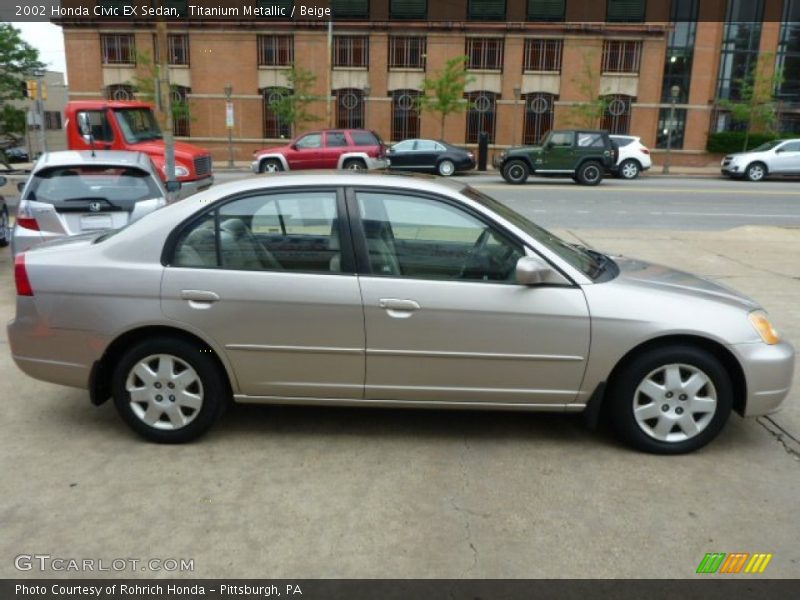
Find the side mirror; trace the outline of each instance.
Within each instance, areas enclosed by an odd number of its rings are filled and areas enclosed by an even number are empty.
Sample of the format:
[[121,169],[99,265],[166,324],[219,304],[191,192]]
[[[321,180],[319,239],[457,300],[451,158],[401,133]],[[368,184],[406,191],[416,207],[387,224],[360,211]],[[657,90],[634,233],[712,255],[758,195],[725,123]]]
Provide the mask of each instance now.
[[182,185],[180,181],[170,181],[166,182],[166,190],[171,193],[172,193],[180,191]]
[[88,114],[84,112],[78,114],[78,118],[77,118],[79,130],[83,137],[91,136],[91,125],[89,119]]
[[518,259],[516,267],[516,282],[521,285],[556,284],[562,284],[567,283],[565,278],[540,257],[536,256],[524,256]]
[[781,153],[785,152],[785,149],[783,148],[779,148],[775,150],[775,153]]
[[17,188],[20,193],[22,192],[25,186],[25,181],[21,181],[17,183]]
[[2,187],[6,185],[7,181],[8,181],[6,177],[2,176],[0,176],[0,187]]
[[390,147],[386,149],[386,154],[392,154],[394,151],[392,147]]

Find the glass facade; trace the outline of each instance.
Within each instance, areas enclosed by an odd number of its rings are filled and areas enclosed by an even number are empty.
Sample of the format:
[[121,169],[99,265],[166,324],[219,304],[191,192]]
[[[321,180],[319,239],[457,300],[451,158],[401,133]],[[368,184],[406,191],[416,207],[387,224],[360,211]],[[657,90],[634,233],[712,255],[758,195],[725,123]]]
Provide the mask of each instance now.
[[674,25],[674,29],[670,34],[668,39],[661,98],[662,102],[671,102],[671,88],[676,85],[680,88],[677,103],[687,103],[689,98],[692,65],[696,35],[699,0],[673,0],[672,4],[671,19]]
[[781,26],[780,38],[777,55],[777,66],[782,76],[782,80],[778,90],[777,97],[782,101],[800,105],[800,0],[785,0],[784,11]]
[[764,0],[729,0],[722,42],[717,94],[718,99],[738,100],[741,96],[742,81],[751,78],[753,69],[757,62],[762,26]]

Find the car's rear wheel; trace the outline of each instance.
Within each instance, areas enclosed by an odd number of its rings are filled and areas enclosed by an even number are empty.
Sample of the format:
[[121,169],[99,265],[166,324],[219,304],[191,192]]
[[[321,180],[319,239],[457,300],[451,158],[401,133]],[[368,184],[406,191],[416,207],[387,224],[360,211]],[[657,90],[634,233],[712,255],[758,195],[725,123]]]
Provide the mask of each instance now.
[[0,247],[5,247],[9,245],[10,241],[9,215],[7,207],[4,205],[0,211]]
[[627,159],[619,165],[618,173],[620,178],[627,179],[631,180],[637,178],[640,173],[640,166],[637,160],[631,159]]
[[593,160],[580,165],[576,174],[578,183],[591,186],[597,185],[602,181],[603,175],[603,171],[601,165]]
[[507,162],[502,169],[502,175],[506,182],[513,184],[524,184],[529,175],[529,169],[527,164],[523,160],[515,159]]
[[767,174],[767,170],[765,164],[758,162],[756,162],[749,165],[745,171],[745,175],[748,180],[752,182],[757,182],[763,180]]
[[140,342],[129,349],[117,364],[112,377],[112,387],[115,406],[123,420],[135,431],[149,440],[162,443],[180,443],[192,440],[204,433],[219,418],[230,398],[230,392],[224,375],[208,349],[178,338],[159,338]]
[[636,449],[657,454],[680,454],[699,449],[716,437],[725,424],[731,412],[733,393],[730,377],[721,362],[712,354],[703,349],[690,346],[671,346],[642,352],[621,368],[610,383],[608,400],[610,407],[613,426],[621,438]]
[[441,160],[437,166],[437,170],[440,175],[444,177],[448,177],[454,174],[455,170],[455,165],[452,160],[446,159]]
[[343,167],[346,170],[362,171],[367,169],[365,162],[361,159],[349,159],[344,162]]
[[283,166],[279,160],[275,159],[268,159],[261,162],[260,169],[261,173],[273,173],[283,171]]

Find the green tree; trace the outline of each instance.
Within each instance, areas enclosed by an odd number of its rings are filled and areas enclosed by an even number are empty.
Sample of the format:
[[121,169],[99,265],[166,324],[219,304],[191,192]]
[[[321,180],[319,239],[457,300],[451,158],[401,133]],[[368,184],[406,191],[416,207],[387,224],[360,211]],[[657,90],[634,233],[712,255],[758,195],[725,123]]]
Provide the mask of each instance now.
[[310,111],[310,105],[315,102],[324,99],[312,93],[317,77],[311,71],[292,64],[291,68],[286,74],[286,79],[293,92],[286,94],[282,94],[272,100],[270,106],[279,119],[292,127],[293,136],[297,135],[307,124],[321,120],[319,116]]
[[[31,76],[34,71],[44,69],[45,65],[38,60],[38,51],[22,40],[19,30],[7,23],[0,23],[0,82],[0,139],[0,149],[18,143],[24,135],[25,129],[25,114],[23,110],[7,105],[8,101],[24,98],[23,90],[24,81]],[[10,169],[4,153],[0,150],[0,162]]]
[[[146,102],[157,103],[156,82],[159,76],[159,65],[154,62],[152,55],[148,52],[136,53],[137,66],[141,74],[134,75],[133,82],[127,82],[133,87],[137,97]],[[182,118],[192,118],[189,103],[181,99],[177,92],[180,87],[171,83],[172,103],[171,102],[173,122]],[[160,124],[164,127],[164,122]]]
[[571,79],[578,89],[581,100],[569,108],[567,116],[567,124],[571,126],[588,129],[597,127],[608,107],[608,102],[606,98],[599,95],[600,85],[600,72],[595,63],[596,52],[590,51],[583,54],[581,67]]
[[419,99],[419,109],[423,111],[427,110],[440,114],[440,137],[444,138],[446,116],[450,114],[464,112],[467,102],[464,98],[466,85],[475,79],[467,73],[466,66],[467,56],[459,56],[447,61],[443,69],[437,72],[436,76],[432,78],[425,78],[422,84],[423,94]]
[[719,107],[730,111],[733,122],[744,124],[745,128],[743,151],[747,150],[751,131],[776,135],[779,122],[779,106],[775,99],[775,92],[783,82],[783,70],[771,68],[775,63],[775,53],[766,53],[761,55],[746,77],[735,81],[739,86],[739,98],[734,100],[728,99],[723,99],[718,102]]

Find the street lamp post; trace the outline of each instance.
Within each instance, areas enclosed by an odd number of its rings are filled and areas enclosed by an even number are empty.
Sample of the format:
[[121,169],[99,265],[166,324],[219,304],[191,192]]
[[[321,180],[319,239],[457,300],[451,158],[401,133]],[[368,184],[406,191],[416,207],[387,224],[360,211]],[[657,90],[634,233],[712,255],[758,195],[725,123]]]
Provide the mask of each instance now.
[[[521,89],[522,88],[518,87],[513,88],[514,102],[514,115],[516,119],[518,110],[518,104],[521,97]],[[514,126],[514,130],[512,136],[512,141],[516,146],[517,142],[517,134],[516,132],[518,128]]]
[[675,110],[676,104],[681,92],[679,85],[673,85],[670,89],[670,97],[671,101],[669,121],[667,125],[667,150],[664,165],[662,171],[663,174],[669,174],[671,163],[671,156],[672,136],[675,120]]
[[44,112],[43,99],[43,78],[45,73],[44,70],[36,69],[33,74],[37,81],[37,85],[35,103],[35,113],[34,122],[37,123],[39,130],[40,144],[41,152],[44,153],[48,151],[46,138]]
[[228,83],[225,87],[224,90],[226,98],[226,125],[228,132],[228,168],[234,168],[234,158],[232,140],[233,118],[232,91],[233,91],[232,84]]

